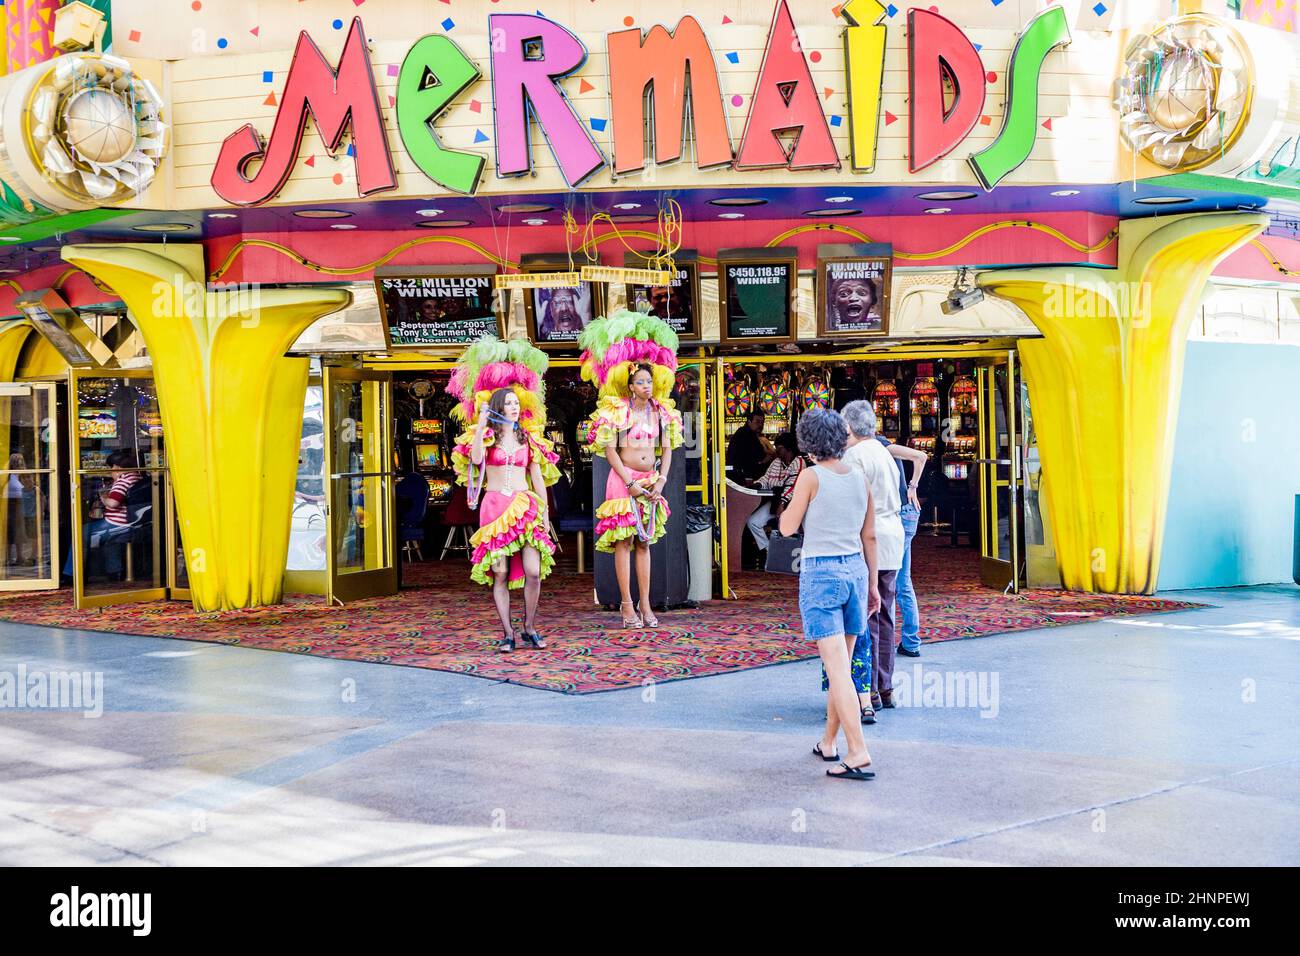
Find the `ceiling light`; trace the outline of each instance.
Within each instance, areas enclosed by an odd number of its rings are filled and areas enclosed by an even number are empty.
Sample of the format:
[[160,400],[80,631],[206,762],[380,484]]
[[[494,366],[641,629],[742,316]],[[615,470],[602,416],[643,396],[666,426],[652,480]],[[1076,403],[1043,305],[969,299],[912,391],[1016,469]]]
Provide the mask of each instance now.
[[0,241],[13,242],[18,242],[22,241],[22,238],[17,236],[0,236]]
[[745,218],[743,213],[732,212],[730,213],[723,213],[719,214],[719,218],[728,219],[736,219]]
[[725,197],[709,200],[709,204],[717,206],[755,206],[767,204],[768,200],[760,197]]
[[1066,197],[1078,195],[1081,190],[1073,189],[1062,189],[1060,190],[1055,190],[1050,193],[1051,196],[1060,197]]
[[428,217],[435,217],[442,214],[443,210],[435,208],[427,208],[423,209],[417,210],[417,215]]
[[532,226],[538,226],[547,224],[547,219],[531,218],[523,220],[524,224]]
[[189,224],[179,223],[155,223],[151,224],[146,224],[133,227],[133,231],[138,231],[152,233],[172,233],[176,232],[187,231],[192,228]]
[[825,198],[825,202],[833,204],[838,204],[850,202],[852,201],[852,197],[846,196],[834,196]]
[[497,212],[514,213],[538,213],[550,211],[555,207],[547,204],[535,203],[509,203],[496,206]]
[[932,207],[924,210],[925,213],[938,215],[947,213],[952,210],[948,207]]
[[849,209],[836,208],[832,209],[819,209],[806,211],[802,215],[817,217],[839,217],[861,215],[863,210],[857,209]]
[[629,223],[646,222],[655,221],[658,217],[648,214],[620,214],[611,217],[613,221]]
[[339,219],[352,217],[352,213],[347,211],[331,209],[308,209],[294,211],[293,215],[300,218],[309,219]]
[[413,225],[417,227],[428,228],[443,228],[471,226],[471,221],[460,219],[458,220],[433,220],[417,221]]
[[634,202],[625,202],[623,203],[618,203],[614,205],[614,209],[625,210],[641,209],[641,204]]
[[208,218],[221,220],[226,219],[234,219],[238,218],[238,214],[231,213],[216,212],[208,214]]
[[1154,205],[1167,205],[1187,203],[1194,201],[1189,197],[1163,196],[1157,196],[1138,199],[1134,201],[1139,204]]
[[331,224],[330,228],[338,230],[352,230],[357,228],[355,224],[337,223]]
[[918,199],[932,201],[960,201],[975,198],[977,193],[968,191],[936,191],[919,194],[915,197]]

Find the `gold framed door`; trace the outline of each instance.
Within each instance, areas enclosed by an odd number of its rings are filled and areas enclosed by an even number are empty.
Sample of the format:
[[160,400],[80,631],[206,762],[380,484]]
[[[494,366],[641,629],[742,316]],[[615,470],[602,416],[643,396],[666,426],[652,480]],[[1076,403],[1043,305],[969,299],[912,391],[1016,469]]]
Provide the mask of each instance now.
[[986,586],[1014,593],[1019,591],[1022,578],[1021,486],[1022,468],[1018,431],[1019,403],[1018,371],[1015,351],[1008,351],[1004,356],[982,363],[977,369],[980,423],[976,464],[980,475],[981,582]]
[[397,593],[395,507],[395,479],[392,442],[392,374],[388,372],[326,366],[323,371],[327,600],[343,602]]
[[69,424],[72,461],[72,574],[76,607],[85,608],[187,596],[182,563],[178,572],[181,549],[167,465],[161,417],[151,370],[72,370],[69,381]]
[[59,475],[56,388],[55,383],[0,383],[0,484],[5,500],[0,512],[0,591],[46,590],[59,588]]

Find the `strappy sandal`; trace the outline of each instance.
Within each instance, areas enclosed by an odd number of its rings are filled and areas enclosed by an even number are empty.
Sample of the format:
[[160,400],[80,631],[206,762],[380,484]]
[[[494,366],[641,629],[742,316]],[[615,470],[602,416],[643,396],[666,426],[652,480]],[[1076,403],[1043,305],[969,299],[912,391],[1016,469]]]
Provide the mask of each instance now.
[[661,625],[659,621],[652,612],[643,617],[644,625],[645,627],[653,629],[657,628]]
[[509,653],[515,651],[516,633],[512,632],[511,634],[503,636],[498,645],[497,651],[503,653]]
[[870,707],[863,707],[861,710],[861,723],[865,725],[875,724],[876,720],[875,711]]
[[839,760],[838,753],[827,754],[822,751],[820,744],[820,742],[817,742],[812,749],[812,753],[824,761],[829,762],[834,762]]
[[544,638],[536,631],[531,631],[525,630],[521,632],[524,640],[531,644],[534,649],[545,649],[547,645]]
[[835,772],[829,769],[826,772],[826,776],[837,779],[858,780],[869,780],[874,779],[875,775],[874,771],[866,769],[869,765],[865,765],[858,767],[850,767],[847,763],[841,762],[839,766],[843,768],[842,772]]
[[645,625],[640,616],[635,614],[631,619],[621,611],[622,607],[632,606],[635,612],[635,605],[633,601],[620,602],[620,612],[622,615],[622,624],[625,629],[633,629],[645,627]]

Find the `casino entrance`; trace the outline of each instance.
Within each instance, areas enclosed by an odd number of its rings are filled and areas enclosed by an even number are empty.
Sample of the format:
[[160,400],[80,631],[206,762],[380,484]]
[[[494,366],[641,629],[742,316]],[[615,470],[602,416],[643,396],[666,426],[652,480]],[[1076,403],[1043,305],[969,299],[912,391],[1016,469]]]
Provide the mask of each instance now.
[[[751,413],[763,412],[761,447],[770,456],[781,433],[793,432],[802,411],[816,405],[838,408],[860,398],[871,402],[878,417],[878,434],[902,447],[926,455],[917,491],[921,514],[913,549],[913,579],[941,578],[944,582],[1015,592],[1024,586],[1059,586],[1050,536],[1043,519],[1042,487],[1034,423],[1013,340],[978,345],[863,349],[829,355],[728,355],[718,357],[714,441],[719,461],[721,588],[726,597],[742,599],[771,586],[770,574],[793,571],[792,547],[759,551],[750,523],[755,512],[779,499],[779,491],[759,487],[758,479],[767,462],[754,462],[750,443],[735,441],[738,430],[752,426]],[[916,463],[896,456],[910,481]]]

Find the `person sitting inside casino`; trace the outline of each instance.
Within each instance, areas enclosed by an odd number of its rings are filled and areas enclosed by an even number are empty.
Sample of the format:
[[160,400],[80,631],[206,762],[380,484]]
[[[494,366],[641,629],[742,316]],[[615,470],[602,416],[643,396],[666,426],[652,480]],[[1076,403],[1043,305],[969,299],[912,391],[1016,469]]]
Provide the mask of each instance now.
[[786,432],[777,436],[774,441],[776,456],[769,465],[767,471],[755,482],[758,487],[775,491],[776,495],[760,504],[747,521],[747,525],[760,551],[766,551],[769,541],[766,527],[771,520],[779,516],[789,502],[795,482],[806,464],[799,454],[795,437],[792,433]]

